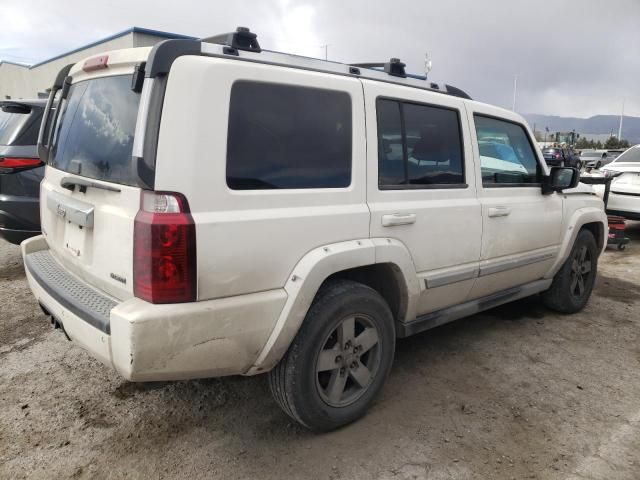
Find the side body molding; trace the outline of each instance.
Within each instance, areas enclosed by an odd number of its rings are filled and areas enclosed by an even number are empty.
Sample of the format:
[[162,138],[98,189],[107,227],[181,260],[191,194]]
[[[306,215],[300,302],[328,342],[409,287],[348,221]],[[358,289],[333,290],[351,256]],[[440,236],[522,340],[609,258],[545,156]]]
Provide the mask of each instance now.
[[284,288],[287,294],[287,300],[272,332],[254,364],[244,375],[255,375],[273,368],[286,352],[298,331],[315,296],[322,283],[332,274],[348,269],[382,263],[392,263],[401,271],[406,283],[407,301],[403,322],[414,318],[421,288],[409,252],[402,243],[392,239],[361,239],[332,244],[317,248],[309,252],[300,260],[291,273]]

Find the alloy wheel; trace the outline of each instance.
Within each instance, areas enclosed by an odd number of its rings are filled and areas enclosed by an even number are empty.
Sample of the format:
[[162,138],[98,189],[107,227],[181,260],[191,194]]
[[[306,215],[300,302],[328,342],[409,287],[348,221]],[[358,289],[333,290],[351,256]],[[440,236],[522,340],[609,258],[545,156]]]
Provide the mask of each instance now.
[[344,407],[353,403],[365,393],[375,378],[380,366],[381,353],[380,335],[374,323],[369,317],[362,315],[345,317],[327,336],[317,357],[315,366],[316,386],[320,396],[325,403],[333,407]]
[[571,274],[570,293],[576,298],[580,298],[585,294],[588,282],[592,271],[591,255],[587,246],[583,246],[574,252],[571,265]]

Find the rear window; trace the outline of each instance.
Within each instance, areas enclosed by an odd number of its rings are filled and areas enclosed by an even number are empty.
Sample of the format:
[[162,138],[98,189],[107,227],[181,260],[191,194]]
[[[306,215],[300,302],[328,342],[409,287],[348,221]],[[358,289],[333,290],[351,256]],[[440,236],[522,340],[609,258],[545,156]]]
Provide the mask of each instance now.
[[63,102],[53,142],[51,165],[57,169],[94,179],[135,186],[139,184],[137,173],[131,156],[140,94],[131,91],[131,75],[121,75],[82,81],[71,86],[67,99]]
[[635,147],[630,149],[629,149],[623,153],[616,157],[615,162],[617,163],[632,162],[640,162],[640,147]]
[[13,113],[5,112],[0,109],[0,145],[6,146],[11,145],[36,145],[42,109],[38,108],[34,108],[24,113]]
[[380,189],[446,188],[451,185],[462,186],[464,182],[464,163],[459,115],[457,110],[446,108],[400,101],[392,99],[379,98],[376,103],[377,113],[378,145],[378,181]]
[[227,149],[227,185],[234,190],[278,189],[345,188],[351,184],[352,127],[351,98],[347,92],[278,84],[247,81],[237,81],[231,91]]

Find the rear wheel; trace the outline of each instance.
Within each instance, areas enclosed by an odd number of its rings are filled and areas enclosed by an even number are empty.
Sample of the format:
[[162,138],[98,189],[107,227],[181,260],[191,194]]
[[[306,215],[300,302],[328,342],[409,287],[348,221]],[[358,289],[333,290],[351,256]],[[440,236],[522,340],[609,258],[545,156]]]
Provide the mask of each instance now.
[[269,374],[269,384],[275,400],[289,416],[307,428],[318,431],[328,431],[349,423],[363,416],[381,389],[390,370],[394,354],[395,334],[392,314],[385,300],[374,290],[364,285],[352,281],[341,280],[327,283],[319,292],[289,350],[279,363]]
[[595,281],[597,270],[598,248],[593,234],[587,230],[581,230],[576,239],[570,255],[556,275],[550,288],[542,294],[543,301],[547,307],[562,313],[575,313],[583,309],[590,297]]

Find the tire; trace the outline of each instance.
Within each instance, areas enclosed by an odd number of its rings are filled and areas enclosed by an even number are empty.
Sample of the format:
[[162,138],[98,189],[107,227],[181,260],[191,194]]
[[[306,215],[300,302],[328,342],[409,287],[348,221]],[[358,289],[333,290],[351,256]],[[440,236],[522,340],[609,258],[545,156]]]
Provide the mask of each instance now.
[[392,314],[386,301],[373,288],[348,280],[335,280],[323,285],[314,300],[300,329],[285,355],[268,375],[272,395],[281,408],[293,419],[305,427],[315,431],[330,431],[357,420],[365,414],[380,391],[389,373],[393,361],[395,346],[395,328]]
[[558,312],[568,314],[579,312],[583,309],[588,301],[592,291],[597,273],[597,263],[599,251],[595,238],[590,231],[584,229],[579,232],[569,256],[554,278],[551,287],[541,295],[545,306]]

